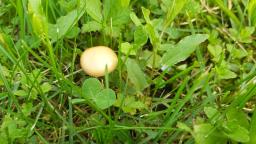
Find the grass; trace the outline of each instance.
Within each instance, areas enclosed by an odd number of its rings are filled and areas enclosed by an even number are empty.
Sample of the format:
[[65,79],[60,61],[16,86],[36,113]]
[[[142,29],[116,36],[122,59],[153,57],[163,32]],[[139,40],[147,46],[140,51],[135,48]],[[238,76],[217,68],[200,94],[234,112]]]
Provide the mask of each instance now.
[[[238,0],[232,1],[228,0],[224,1],[186,0],[182,1],[172,0],[152,0],[148,1],[110,0],[18,0],[14,1],[0,1],[0,127],[0,143],[131,143],[179,143],[192,144],[239,143],[254,144],[256,135],[255,129],[256,113],[255,107],[256,85],[255,35],[256,19],[254,10],[256,4],[253,0],[245,1]],[[116,71],[99,78],[93,78],[85,74],[81,69],[79,63],[80,54],[84,49],[98,45],[110,46],[117,54],[119,62]]]

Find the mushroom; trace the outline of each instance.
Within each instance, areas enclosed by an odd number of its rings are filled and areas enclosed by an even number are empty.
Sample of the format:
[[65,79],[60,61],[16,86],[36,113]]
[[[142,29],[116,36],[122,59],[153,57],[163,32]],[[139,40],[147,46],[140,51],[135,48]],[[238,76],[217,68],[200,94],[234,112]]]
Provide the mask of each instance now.
[[89,48],[85,50],[82,54],[80,58],[80,64],[85,73],[86,73],[91,76],[96,77],[100,77],[105,75],[106,65],[107,67],[107,72],[109,73],[113,71],[116,68],[118,61],[117,55],[115,53],[112,49],[104,46],[97,46],[95,47]]

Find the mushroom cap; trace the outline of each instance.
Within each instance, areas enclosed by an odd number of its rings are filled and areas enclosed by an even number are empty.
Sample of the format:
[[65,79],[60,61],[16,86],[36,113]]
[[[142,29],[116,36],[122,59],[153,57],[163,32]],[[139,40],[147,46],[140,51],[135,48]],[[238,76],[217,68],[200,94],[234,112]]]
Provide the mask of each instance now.
[[105,70],[107,64],[107,69],[109,74],[111,72],[116,68],[118,61],[118,60],[117,56],[114,51],[110,48],[103,46],[97,46],[95,47],[89,48],[85,50],[82,54],[80,58],[80,64],[85,73],[86,73],[91,76],[97,77],[104,76],[105,74]]

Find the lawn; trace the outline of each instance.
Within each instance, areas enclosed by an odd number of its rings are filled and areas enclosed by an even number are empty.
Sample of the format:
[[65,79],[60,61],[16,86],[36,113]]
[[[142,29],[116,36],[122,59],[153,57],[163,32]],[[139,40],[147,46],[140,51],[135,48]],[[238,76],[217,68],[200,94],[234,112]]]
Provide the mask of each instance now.
[[[127,144],[184,144],[256,144],[256,0],[0,0],[0,144],[33,143],[54,143]],[[97,46],[109,47],[114,60],[111,70],[104,62],[109,60],[103,56],[108,52],[97,51],[90,56],[83,54],[84,51]],[[104,66],[102,74],[93,74],[84,69],[83,63],[90,65],[88,69],[93,69],[99,66],[102,61]],[[82,55],[87,59],[82,62]],[[97,55],[101,59],[96,61]]]

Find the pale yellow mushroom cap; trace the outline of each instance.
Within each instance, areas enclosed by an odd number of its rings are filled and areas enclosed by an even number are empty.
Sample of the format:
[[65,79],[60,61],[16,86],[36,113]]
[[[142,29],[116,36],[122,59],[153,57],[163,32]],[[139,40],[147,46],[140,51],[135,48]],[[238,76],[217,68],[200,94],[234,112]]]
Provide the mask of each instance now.
[[105,68],[107,64],[108,72],[108,73],[112,72],[116,67],[118,62],[118,60],[117,56],[113,50],[107,47],[103,46],[98,46],[90,48],[89,48],[84,51],[81,56],[80,60],[80,64],[82,68],[88,75],[96,77],[104,76],[105,74]]

